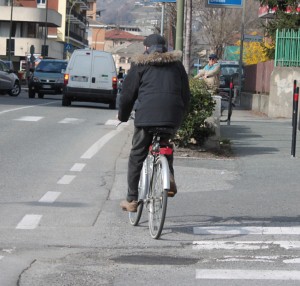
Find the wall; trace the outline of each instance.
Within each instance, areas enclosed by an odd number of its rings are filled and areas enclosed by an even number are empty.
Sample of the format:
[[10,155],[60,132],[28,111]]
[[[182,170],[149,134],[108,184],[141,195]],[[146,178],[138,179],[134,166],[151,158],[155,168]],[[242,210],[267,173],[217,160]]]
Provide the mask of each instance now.
[[274,68],[274,61],[270,61],[266,62],[262,62],[255,65],[249,65],[244,67],[245,76],[244,89],[244,90],[248,92],[259,93],[264,93],[268,94],[270,91],[270,77],[272,72]]
[[294,80],[298,80],[298,87],[300,84],[300,67],[275,67],[270,77],[270,81],[268,83],[270,87],[269,90],[270,90],[269,94],[245,92],[242,92],[240,106],[244,108],[263,113],[272,118],[292,118],[293,94],[293,88]]

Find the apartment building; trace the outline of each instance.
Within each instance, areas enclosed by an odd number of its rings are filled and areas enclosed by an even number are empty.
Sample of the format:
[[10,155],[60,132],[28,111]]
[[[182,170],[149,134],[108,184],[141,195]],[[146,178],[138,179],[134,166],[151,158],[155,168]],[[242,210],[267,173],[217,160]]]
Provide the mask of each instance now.
[[[4,0],[0,0],[0,58],[5,59],[11,59],[16,70],[22,69],[20,63],[28,61],[34,46],[34,55],[37,58],[43,55],[50,58],[56,58],[60,59],[67,58],[68,54],[74,49],[88,47],[88,34],[87,30],[88,26],[87,11],[91,10],[90,14],[93,14],[96,9],[96,0]],[[11,52],[9,56],[9,49],[10,47]]]

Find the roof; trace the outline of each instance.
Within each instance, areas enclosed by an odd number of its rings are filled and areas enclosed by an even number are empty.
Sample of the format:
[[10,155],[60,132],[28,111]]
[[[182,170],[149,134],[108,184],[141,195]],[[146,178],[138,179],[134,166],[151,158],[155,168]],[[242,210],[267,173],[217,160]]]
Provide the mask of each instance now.
[[119,46],[115,47],[108,51],[111,52],[113,54],[118,54],[121,56],[124,54],[126,54],[126,56],[132,56],[138,54],[142,54],[144,51],[144,47],[143,43],[139,42],[138,42],[130,44],[126,43],[125,43]]
[[146,38],[144,36],[140,36],[132,34],[128,32],[117,29],[113,29],[113,30],[106,31],[105,35],[105,39],[116,40],[120,40],[137,41],[142,41]]

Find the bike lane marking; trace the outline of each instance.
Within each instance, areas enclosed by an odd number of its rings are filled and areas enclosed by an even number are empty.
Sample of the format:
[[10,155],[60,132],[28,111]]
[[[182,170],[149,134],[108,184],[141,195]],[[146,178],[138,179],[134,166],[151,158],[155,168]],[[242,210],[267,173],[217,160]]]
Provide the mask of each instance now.
[[111,131],[102,137],[91,146],[80,158],[83,159],[90,159],[99,152],[106,143],[119,133],[125,128],[121,127],[117,128],[119,129],[113,130]]

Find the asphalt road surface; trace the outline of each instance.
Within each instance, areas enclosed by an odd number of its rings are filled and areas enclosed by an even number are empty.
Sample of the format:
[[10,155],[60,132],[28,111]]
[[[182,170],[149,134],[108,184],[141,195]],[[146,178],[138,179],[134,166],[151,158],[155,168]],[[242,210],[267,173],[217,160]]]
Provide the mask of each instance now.
[[108,110],[108,105],[89,103],[75,103],[68,107],[61,107],[61,95],[46,96],[42,99],[29,99],[25,90],[18,97],[0,96],[0,171],[0,286],[18,285],[27,286],[55,285],[190,285],[219,286],[300,285],[300,243],[299,202],[300,180],[298,175],[300,164],[298,158],[290,159],[290,143],[291,125],[289,120],[272,120],[248,114],[237,117],[238,113],[233,113],[231,126],[221,126],[222,135],[231,140],[235,151],[235,157],[218,159],[175,158],[175,178],[180,192],[174,198],[169,199],[166,222],[161,239],[153,240],[149,235],[146,212],[139,227],[129,226],[127,213],[121,211],[119,204],[126,194],[126,182],[127,162],[132,133],[132,123],[116,126],[116,110]]

